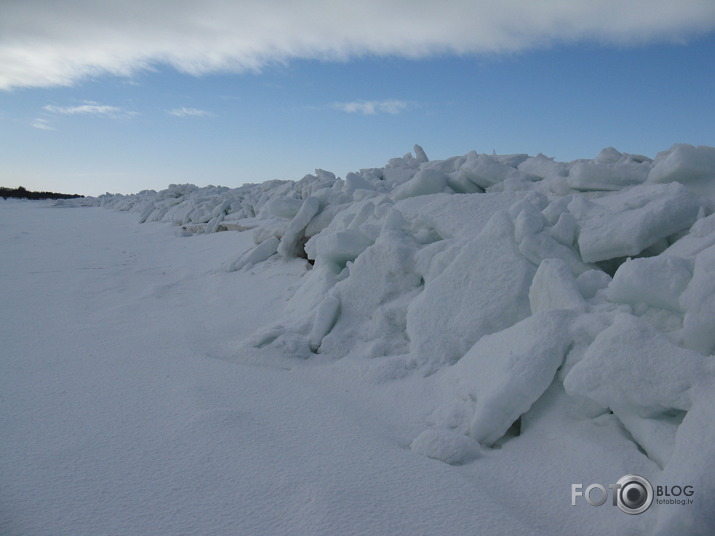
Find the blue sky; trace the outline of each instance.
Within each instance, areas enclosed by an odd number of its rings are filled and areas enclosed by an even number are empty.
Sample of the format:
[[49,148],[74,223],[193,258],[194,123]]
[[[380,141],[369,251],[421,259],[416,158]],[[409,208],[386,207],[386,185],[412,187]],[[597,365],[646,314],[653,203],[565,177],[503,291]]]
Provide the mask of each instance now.
[[603,146],[651,156],[677,142],[715,146],[715,2],[696,0],[673,2],[635,0],[631,3],[583,0],[503,1],[365,2],[356,14],[353,4],[337,0],[241,2],[235,9],[220,1],[167,1],[7,0],[0,12],[0,185],[96,195],[109,191],[127,193],[184,182],[232,186],[271,179],[298,179],[318,167],[343,176],[349,171],[382,165],[420,143],[433,160],[469,152],[546,154],[561,160],[594,157]]

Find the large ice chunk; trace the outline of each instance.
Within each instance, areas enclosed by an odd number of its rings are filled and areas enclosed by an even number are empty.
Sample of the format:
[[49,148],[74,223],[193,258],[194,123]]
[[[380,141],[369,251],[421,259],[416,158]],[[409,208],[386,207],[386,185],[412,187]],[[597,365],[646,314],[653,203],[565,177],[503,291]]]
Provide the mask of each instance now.
[[465,243],[453,261],[425,287],[424,291],[411,302],[407,314],[407,331],[413,350],[421,362],[438,366],[456,361],[483,335],[501,330],[521,320],[530,314],[528,292],[536,268],[519,254],[514,239],[514,225],[506,212],[499,212],[492,217],[479,236]]
[[657,510],[657,522],[653,534],[657,536],[669,536],[673,534],[686,534],[690,536],[709,536],[715,533],[715,517],[713,513],[715,490],[715,428],[713,424],[715,417],[715,384],[709,377],[694,389],[692,407],[683,420],[677,432],[672,457],[661,475],[660,481],[670,485],[691,485],[694,492],[692,505],[675,505],[662,507]]
[[467,155],[466,160],[458,170],[458,174],[462,177],[483,189],[484,189],[509,179],[520,180],[528,180],[529,176],[525,173],[517,169],[518,165],[527,158],[526,155],[512,155],[511,159],[501,159],[497,156],[493,155],[479,154],[473,152]]
[[328,296],[320,305],[316,311],[315,318],[309,337],[309,343],[312,351],[317,351],[321,344],[324,337],[328,334],[335,324],[340,312],[340,300],[334,296]]
[[578,190],[619,190],[625,187],[643,183],[647,179],[650,169],[650,165],[646,163],[642,164],[602,163],[589,161],[574,164],[569,171],[569,174],[565,182],[572,188]]
[[345,230],[334,232],[324,232],[315,236],[306,249],[310,258],[314,258],[318,262],[323,263],[330,262],[341,268],[349,261],[353,260],[374,242],[360,232],[355,230]]
[[685,312],[683,327],[684,342],[686,346],[704,354],[712,354],[715,348],[715,246],[711,246],[696,256],[693,276],[684,292],[680,297],[680,306]]
[[[521,254],[535,265],[540,265],[545,259],[554,258],[561,259],[573,273],[579,274],[592,268],[582,261],[572,245],[566,245],[556,240],[551,233],[554,226],[545,227],[549,219],[533,204],[540,205],[541,196],[536,195],[521,201],[510,207],[509,212],[514,216],[515,230],[515,238],[518,243],[518,249]],[[567,214],[563,214],[559,221],[568,221]]]
[[263,206],[261,211],[261,215],[265,214],[290,220],[293,219],[300,209],[303,203],[302,200],[285,196],[278,196],[267,201]]
[[342,273],[347,276],[336,284],[332,292],[340,301],[340,315],[330,333],[323,338],[320,348],[321,352],[342,356],[363,350],[370,356],[406,353],[408,342],[405,335],[405,318],[407,303],[420,288],[421,278],[414,270],[414,256],[417,246],[413,238],[402,229],[408,225],[398,209],[391,209],[385,218],[382,230],[376,241],[356,258],[354,262],[346,267]]
[[304,236],[304,232],[306,227],[310,221],[320,210],[320,202],[318,198],[314,197],[308,197],[303,203],[301,207],[295,216],[290,222],[282,238],[277,250],[279,254],[285,257],[293,257],[297,255],[300,247],[299,242]]
[[412,222],[414,227],[422,227],[433,229],[442,238],[474,238],[482,231],[489,220],[496,212],[507,209],[519,200],[519,196],[514,193],[504,193],[500,192],[475,195],[460,195],[438,194],[426,196],[414,197],[400,201],[396,205],[408,221]]
[[272,237],[246,252],[233,262],[228,265],[227,270],[230,272],[240,270],[244,268],[249,268],[258,263],[264,261],[276,253],[280,241],[277,237]]
[[712,373],[713,366],[700,354],[674,345],[648,322],[625,312],[617,316],[612,326],[599,333],[580,361],[571,368],[564,380],[564,387],[569,394],[585,396],[612,410],[653,461],[664,467],[671,457],[680,420],[693,404],[692,390],[703,378]]
[[491,445],[503,436],[518,417],[527,411],[549,386],[563,360],[571,339],[569,326],[575,317],[575,312],[561,310],[538,313],[502,331],[485,336],[475,343],[463,358],[446,373],[449,378],[455,378],[476,402],[469,429],[470,436],[486,445]]
[[680,311],[679,299],[692,277],[692,264],[684,259],[662,254],[654,257],[629,260],[619,267],[608,287],[607,294],[610,300],[619,303],[635,305],[639,303],[644,303],[650,306],[676,311]]
[[576,196],[568,205],[568,209],[575,217],[579,225],[578,245],[584,262],[594,262],[628,256],[635,256],[660,240],[690,227],[696,220],[700,206],[696,197],[678,183],[663,185],[645,184],[591,200]]
[[539,266],[532,282],[529,292],[529,297],[532,313],[560,309],[570,309],[581,312],[586,311],[586,303],[577,286],[574,275],[564,261],[560,259],[545,259]]
[[687,258],[694,258],[697,254],[711,246],[715,245],[715,214],[701,218],[695,222],[688,232],[669,247],[664,253]]
[[427,168],[423,168],[418,171],[411,180],[397,187],[392,194],[395,200],[405,199],[411,197],[437,193],[443,192],[447,187],[447,177],[445,173],[439,169]]
[[429,159],[426,154],[426,153],[423,148],[419,145],[416,144],[413,146],[413,150],[415,154],[415,159],[420,163],[425,163],[429,161]]
[[587,300],[594,298],[598,291],[607,288],[611,281],[611,277],[603,271],[594,269],[581,273],[576,279],[576,284],[579,291],[583,297]]
[[571,370],[564,380],[564,385],[568,393],[586,396],[612,409],[616,413],[624,411],[646,417],[653,417],[674,409],[686,411],[690,408],[691,402],[689,390],[706,369],[704,356],[693,351],[677,347],[647,322],[627,313],[621,313],[615,319],[613,325],[599,333],[583,357]]
[[556,178],[565,177],[568,173],[568,164],[561,162],[556,162],[553,157],[548,157],[542,154],[539,154],[534,157],[530,157],[518,165],[518,170],[526,174],[542,178]]
[[648,175],[648,182],[663,183],[678,181],[694,192],[706,196],[715,201],[715,147],[701,146],[696,147],[688,144],[676,144],[670,150],[659,153],[656,158],[654,166]]

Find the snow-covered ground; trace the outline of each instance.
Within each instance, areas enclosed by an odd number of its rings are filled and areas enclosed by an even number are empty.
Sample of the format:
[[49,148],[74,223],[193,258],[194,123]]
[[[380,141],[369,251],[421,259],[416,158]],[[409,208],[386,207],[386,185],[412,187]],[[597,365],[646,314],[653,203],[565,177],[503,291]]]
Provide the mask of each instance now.
[[[0,310],[2,430],[0,533],[11,535],[277,535],[554,534],[709,535],[715,533],[715,252],[715,148],[678,145],[652,159],[606,149],[595,159],[561,164],[543,156],[471,154],[431,163],[421,148],[378,169],[365,169],[341,179],[321,170],[300,180],[229,188],[175,185],[164,191],[60,203],[0,201]],[[629,473],[646,477],[654,486],[652,507],[632,516],[613,506],[610,486]],[[601,507],[572,494],[574,485],[601,484],[610,495]]]

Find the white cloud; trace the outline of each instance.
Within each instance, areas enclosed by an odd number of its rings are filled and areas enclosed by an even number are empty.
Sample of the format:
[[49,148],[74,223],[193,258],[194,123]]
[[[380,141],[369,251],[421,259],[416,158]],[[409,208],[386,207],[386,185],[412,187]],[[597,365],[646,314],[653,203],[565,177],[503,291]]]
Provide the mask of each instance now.
[[52,131],[56,130],[55,128],[50,125],[48,120],[43,118],[36,118],[31,124],[32,127],[42,130]]
[[113,118],[136,115],[136,112],[129,112],[115,106],[103,105],[88,100],[85,104],[74,106],[65,106],[47,105],[43,107],[43,110],[51,114],[62,115],[90,115]]
[[93,0],[3,0],[0,22],[0,89],[27,86],[71,85],[86,77],[102,74],[130,75],[158,64],[169,64],[183,72],[194,74],[259,69],[268,63],[300,58],[341,60],[363,55],[387,55],[418,58],[439,54],[470,54],[510,52],[562,42],[587,41],[620,45],[684,39],[715,28],[715,1],[706,0],[441,0],[245,0],[236,3],[223,0],[124,0],[120,2],[100,2]]
[[91,115],[115,115],[121,112],[119,108],[112,106],[92,104],[83,104],[85,105],[63,107],[52,105],[46,105],[42,109],[50,113],[62,115],[78,115],[82,114]]
[[177,117],[210,117],[214,115],[210,112],[201,109],[181,107],[166,111],[168,114]]
[[391,99],[380,101],[358,101],[338,103],[334,103],[331,107],[349,113],[360,113],[366,115],[373,115],[380,113],[397,114],[404,110],[408,107],[408,103],[400,100]]

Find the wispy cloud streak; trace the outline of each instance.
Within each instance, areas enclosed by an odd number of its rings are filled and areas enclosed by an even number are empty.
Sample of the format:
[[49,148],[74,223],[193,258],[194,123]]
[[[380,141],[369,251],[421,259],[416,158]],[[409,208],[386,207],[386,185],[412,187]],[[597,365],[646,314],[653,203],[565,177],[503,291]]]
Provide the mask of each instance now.
[[120,2],[99,2],[95,0],[3,0],[0,21],[0,89],[28,86],[72,85],[85,78],[107,73],[127,76],[159,64],[168,64],[183,72],[198,75],[213,72],[234,72],[259,69],[267,64],[299,58],[341,60],[368,55],[421,58],[442,54],[504,53],[555,44],[584,41],[618,45],[681,40],[715,29],[715,2],[709,0],[442,0],[246,0],[237,3],[223,0],[124,0]]
[[50,125],[48,120],[43,118],[36,118],[31,124],[31,126],[39,130],[52,131],[56,130],[54,127]]
[[130,115],[134,115],[134,112],[127,112],[118,107],[107,105],[102,105],[92,102],[88,102],[84,104],[75,106],[65,106],[47,105],[43,107],[44,111],[52,114],[63,115],[91,115],[105,117],[116,117]]
[[166,113],[172,116],[179,117],[211,117],[215,115],[213,113],[205,110],[194,108],[181,107],[169,110],[168,109]]
[[374,115],[380,113],[385,113],[395,115],[400,113],[408,107],[408,103],[402,100],[390,99],[381,101],[363,101],[343,102],[333,103],[331,107],[335,109],[349,113],[358,113],[366,115]]

